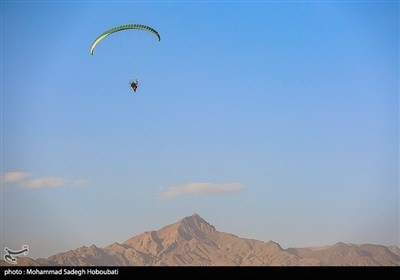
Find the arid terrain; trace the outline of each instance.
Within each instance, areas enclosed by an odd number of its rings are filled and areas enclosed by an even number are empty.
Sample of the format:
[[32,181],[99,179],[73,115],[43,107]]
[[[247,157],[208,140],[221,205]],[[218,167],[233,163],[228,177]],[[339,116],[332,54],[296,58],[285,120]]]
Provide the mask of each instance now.
[[[232,234],[217,231],[215,227],[204,220],[196,213],[175,223],[164,227],[156,231],[145,232],[129,239],[121,244],[114,243],[104,248],[100,248],[93,245],[89,247],[84,246],[70,251],[57,254],[46,259],[40,258],[35,260],[27,257],[18,258],[18,265],[29,266],[52,266],[56,265],[97,266],[400,266],[400,260],[399,247],[368,244],[348,244],[340,242],[330,246],[302,248],[293,248],[283,249],[278,243],[271,241],[265,242],[251,239],[241,238]],[[2,260],[0,265],[10,265]]]

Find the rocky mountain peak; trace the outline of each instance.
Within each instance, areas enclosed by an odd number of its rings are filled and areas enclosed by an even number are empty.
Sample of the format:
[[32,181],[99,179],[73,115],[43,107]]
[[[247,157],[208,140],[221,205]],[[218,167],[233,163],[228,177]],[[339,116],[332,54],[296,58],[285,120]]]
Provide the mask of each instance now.
[[182,231],[191,235],[202,235],[212,233],[216,231],[215,227],[206,221],[197,214],[196,213],[191,216],[186,217],[178,222],[178,231]]
[[[212,265],[221,266],[235,266],[239,265],[248,266],[282,265],[289,266],[331,265],[358,266],[398,266],[400,262],[399,248],[395,246],[386,246],[370,244],[348,244],[340,242],[333,245],[304,248],[290,248],[285,250],[277,243],[273,241],[264,242],[252,239],[240,238],[233,234],[217,231],[214,227],[196,213],[160,229],[148,231],[133,237],[121,244],[114,243],[104,248],[99,248],[94,245],[87,247],[85,246],[46,258],[34,260],[27,257],[18,258],[18,265],[27,266],[40,265],[53,266],[57,265],[90,266],[94,265],[129,266],[139,265],[144,266],[207,266]],[[0,261],[0,265],[7,265],[6,261]]]

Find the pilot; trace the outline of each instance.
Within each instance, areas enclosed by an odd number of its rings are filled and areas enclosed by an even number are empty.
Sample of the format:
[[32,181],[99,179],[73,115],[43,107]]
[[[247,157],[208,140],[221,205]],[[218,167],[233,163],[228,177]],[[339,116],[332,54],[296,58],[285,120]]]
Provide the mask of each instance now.
[[136,92],[138,85],[138,80],[136,79],[135,83],[134,81],[130,81],[130,85],[131,87],[134,91],[135,92]]

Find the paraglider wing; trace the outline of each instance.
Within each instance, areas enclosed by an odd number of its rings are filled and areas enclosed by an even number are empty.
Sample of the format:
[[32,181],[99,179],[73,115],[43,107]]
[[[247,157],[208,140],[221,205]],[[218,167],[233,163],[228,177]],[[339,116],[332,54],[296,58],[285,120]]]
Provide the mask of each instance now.
[[99,35],[92,44],[90,48],[90,51],[93,56],[93,54],[94,50],[98,43],[106,37],[113,33],[124,30],[131,29],[136,29],[141,30],[148,31],[154,34],[158,39],[160,42],[160,36],[158,32],[154,29],[148,26],[139,24],[127,24],[123,25],[117,26],[106,31]]

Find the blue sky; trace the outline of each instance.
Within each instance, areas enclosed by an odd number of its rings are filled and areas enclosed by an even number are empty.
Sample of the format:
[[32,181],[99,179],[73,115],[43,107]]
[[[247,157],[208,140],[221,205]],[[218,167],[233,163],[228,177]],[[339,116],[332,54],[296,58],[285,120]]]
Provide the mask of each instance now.
[[[355,243],[399,244],[399,2],[393,1],[220,2],[99,2],[1,1],[1,162],[2,184],[1,189],[2,247],[17,248],[29,243],[31,257],[44,257],[84,245],[105,246],[115,241],[121,242],[144,231],[156,229],[197,212],[219,230],[265,241],[274,240],[285,248],[331,244],[339,241]],[[148,32],[134,30],[116,33],[102,41],[91,57],[89,49],[94,39],[107,28],[126,23],[138,23],[151,26],[161,34],[160,43]],[[137,78],[140,84],[136,95],[129,89],[128,81]]]

